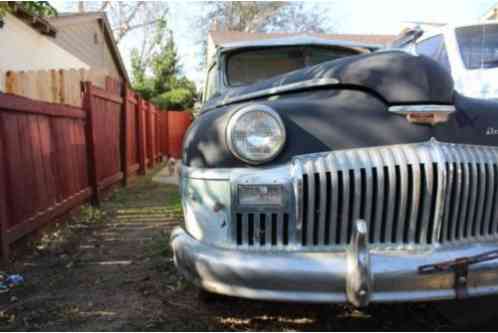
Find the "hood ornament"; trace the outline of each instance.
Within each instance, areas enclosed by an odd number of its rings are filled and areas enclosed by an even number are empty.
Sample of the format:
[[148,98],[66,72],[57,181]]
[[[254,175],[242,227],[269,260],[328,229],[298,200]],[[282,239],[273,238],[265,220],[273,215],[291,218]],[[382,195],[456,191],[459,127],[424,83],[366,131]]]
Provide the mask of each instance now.
[[388,111],[401,115],[404,115],[408,121],[415,124],[435,126],[438,124],[448,122],[450,115],[456,111],[455,107],[452,105],[429,105],[403,105],[393,106],[389,107]]

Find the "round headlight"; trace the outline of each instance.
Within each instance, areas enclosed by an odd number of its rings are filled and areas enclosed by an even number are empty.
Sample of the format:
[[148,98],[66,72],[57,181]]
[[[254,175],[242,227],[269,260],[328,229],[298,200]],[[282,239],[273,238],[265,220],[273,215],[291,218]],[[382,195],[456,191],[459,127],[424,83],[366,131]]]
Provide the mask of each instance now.
[[278,155],[283,148],[286,138],[285,127],[280,117],[274,110],[267,106],[263,105],[252,105],[243,108],[235,112],[229,120],[227,128],[227,140],[229,148],[233,154],[243,161],[253,164],[259,164],[270,161]]

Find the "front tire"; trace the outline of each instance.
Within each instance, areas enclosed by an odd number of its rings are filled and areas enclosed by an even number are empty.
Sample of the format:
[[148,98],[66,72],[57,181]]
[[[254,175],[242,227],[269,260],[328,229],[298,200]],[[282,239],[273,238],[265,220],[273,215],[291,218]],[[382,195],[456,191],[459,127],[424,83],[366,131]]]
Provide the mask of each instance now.
[[221,301],[225,298],[223,295],[214,293],[206,290],[204,289],[199,288],[198,291],[198,300],[202,303],[206,304],[210,304],[217,303]]

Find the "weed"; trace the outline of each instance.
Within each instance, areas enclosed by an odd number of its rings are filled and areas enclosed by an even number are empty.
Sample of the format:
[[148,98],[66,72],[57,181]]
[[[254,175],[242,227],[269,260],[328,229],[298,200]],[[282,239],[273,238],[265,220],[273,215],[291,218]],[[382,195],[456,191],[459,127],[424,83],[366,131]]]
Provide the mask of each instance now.
[[77,221],[84,224],[99,224],[104,222],[107,214],[105,211],[93,206],[89,205],[85,205],[80,209],[80,213],[76,218]]

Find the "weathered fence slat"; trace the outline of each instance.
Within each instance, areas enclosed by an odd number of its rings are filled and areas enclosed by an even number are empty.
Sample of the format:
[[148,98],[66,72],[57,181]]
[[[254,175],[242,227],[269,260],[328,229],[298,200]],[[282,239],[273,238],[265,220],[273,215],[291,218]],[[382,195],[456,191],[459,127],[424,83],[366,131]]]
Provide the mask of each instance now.
[[100,197],[98,185],[97,156],[96,148],[95,144],[96,140],[95,135],[95,119],[94,115],[95,111],[92,98],[92,93],[93,87],[90,82],[85,82],[85,106],[87,113],[86,134],[88,154],[88,172],[90,185],[93,191],[92,201],[96,206],[100,205]]
[[[60,71],[54,70],[34,73],[7,73],[6,86],[13,91],[32,95],[40,99],[55,99],[58,103],[78,100],[82,102],[82,107],[38,101],[10,94],[0,94],[0,186],[0,247],[3,259],[8,260],[10,244],[89,200],[98,205],[101,199],[101,192],[120,181],[126,186],[130,177],[135,173],[144,174],[165,156],[179,157],[183,135],[192,118],[189,114],[163,111],[141,98],[121,82],[109,79],[103,80],[105,90],[90,82],[80,83],[90,75],[83,71]],[[76,82],[79,90],[75,90],[71,82]]]
[[[6,159],[2,158],[0,161],[0,234],[0,242],[3,261],[7,262],[9,255],[9,244],[6,238],[6,232],[8,228],[9,222],[9,217],[7,198],[8,175],[6,170],[7,166]],[[0,116],[0,156],[6,156],[6,152],[4,148],[5,143],[3,127],[3,118],[1,113]]]
[[144,105],[145,103],[142,98],[139,97],[138,102],[138,143],[139,165],[139,171],[143,176],[146,172],[147,167],[146,163],[147,157],[146,133],[145,116],[145,110]]
[[[108,83],[116,80],[108,80],[108,72],[101,70],[67,69],[63,70],[54,70],[47,71],[45,70],[33,71],[14,71],[0,72],[0,90],[13,94],[45,102],[66,104],[78,107],[82,107],[82,100],[80,82],[89,81],[95,85],[102,88],[106,88]],[[117,86],[121,83],[113,83]]]

